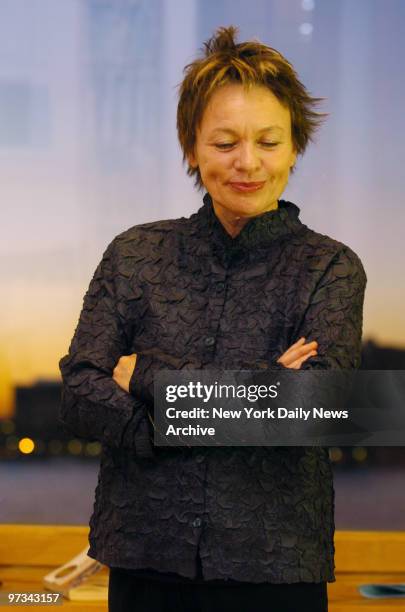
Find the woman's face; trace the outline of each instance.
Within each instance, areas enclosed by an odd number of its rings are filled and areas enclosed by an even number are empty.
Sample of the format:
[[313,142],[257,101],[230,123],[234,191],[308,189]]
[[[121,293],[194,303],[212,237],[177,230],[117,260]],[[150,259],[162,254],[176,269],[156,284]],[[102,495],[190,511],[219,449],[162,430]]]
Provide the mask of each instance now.
[[289,109],[283,106],[269,89],[261,86],[253,86],[249,91],[239,84],[228,84],[218,89],[212,96],[204,112],[197,134],[194,153],[187,158],[192,167],[198,167],[205,187],[212,197],[216,212],[229,217],[253,217],[278,207],[278,200],[285,188],[288,181],[290,169],[295,164],[296,156],[291,135],[291,119]]

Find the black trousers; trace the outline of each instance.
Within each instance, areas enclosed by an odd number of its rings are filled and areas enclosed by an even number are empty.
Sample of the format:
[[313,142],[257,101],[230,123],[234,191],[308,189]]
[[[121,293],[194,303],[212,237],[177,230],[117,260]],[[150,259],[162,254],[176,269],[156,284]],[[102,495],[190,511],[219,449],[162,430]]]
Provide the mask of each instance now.
[[256,584],[221,585],[178,583],[164,582],[152,579],[141,578],[121,569],[111,567],[109,583],[109,612],[275,612],[328,612],[327,583],[312,583],[272,584],[268,583]]

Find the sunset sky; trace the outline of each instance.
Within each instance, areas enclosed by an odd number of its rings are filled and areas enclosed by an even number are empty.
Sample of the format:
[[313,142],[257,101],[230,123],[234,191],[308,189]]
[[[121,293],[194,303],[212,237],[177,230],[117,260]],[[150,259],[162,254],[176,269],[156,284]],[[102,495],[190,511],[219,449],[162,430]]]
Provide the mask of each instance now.
[[0,415],[9,412],[14,385],[59,378],[58,361],[66,352],[80,312],[83,295],[106,246],[116,234],[137,223],[192,214],[201,204],[201,194],[196,193],[183,168],[175,130],[176,88],[185,66],[218,25],[239,25],[240,39],[256,37],[278,49],[292,62],[312,94],[326,98],[322,109],[331,114],[314,144],[310,146],[283,196],[300,206],[302,222],[349,245],[362,259],[368,278],[364,318],[364,336],[385,345],[405,348],[405,291],[403,230],[405,226],[404,119],[405,80],[401,63],[405,54],[405,3],[400,0],[338,0],[262,0],[239,2],[197,0],[107,1],[2,0],[0,24],[0,168],[2,215],[0,248],[2,292],[0,328]]

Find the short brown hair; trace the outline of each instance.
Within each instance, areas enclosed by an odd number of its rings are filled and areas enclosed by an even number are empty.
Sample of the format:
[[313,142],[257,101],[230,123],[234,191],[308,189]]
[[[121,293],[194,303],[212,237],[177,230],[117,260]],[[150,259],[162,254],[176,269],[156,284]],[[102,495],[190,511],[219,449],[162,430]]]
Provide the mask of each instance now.
[[[204,43],[204,56],[199,58],[184,67],[185,76],[179,87],[179,99],[177,111],[177,128],[179,141],[183,152],[183,161],[187,163],[187,156],[194,151],[197,130],[201,122],[204,111],[212,94],[218,87],[230,83],[240,83],[247,87],[254,85],[261,85],[269,88],[282,104],[290,109],[291,116],[292,140],[297,154],[303,154],[309,142],[327,114],[316,111],[316,106],[324,99],[311,97],[305,86],[301,83],[293,67],[277,50],[257,41],[250,41],[236,44],[235,39],[238,31],[235,26],[218,28],[214,36]],[[200,189],[204,188],[199,170],[188,165],[187,174],[191,176],[195,175],[195,185]]]

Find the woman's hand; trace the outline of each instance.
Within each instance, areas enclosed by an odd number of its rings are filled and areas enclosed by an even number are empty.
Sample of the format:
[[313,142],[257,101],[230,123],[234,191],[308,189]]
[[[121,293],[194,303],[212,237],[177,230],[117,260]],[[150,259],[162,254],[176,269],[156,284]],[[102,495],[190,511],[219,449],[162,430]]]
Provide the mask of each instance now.
[[113,371],[113,380],[124,390],[129,393],[129,383],[135,368],[137,356],[136,353],[126,356],[121,356],[115,367]]
[[302,337],[295,343],[289,347],[277,361],[285,367],[293,369],[300,369],[301,365],[309,358],[317,355],[317,350],[318,344],[315,340],[305,344],[306,339]]

